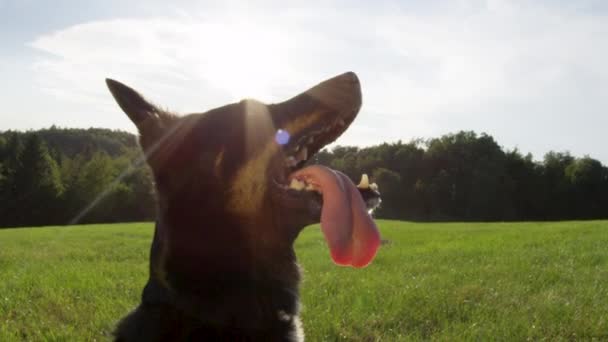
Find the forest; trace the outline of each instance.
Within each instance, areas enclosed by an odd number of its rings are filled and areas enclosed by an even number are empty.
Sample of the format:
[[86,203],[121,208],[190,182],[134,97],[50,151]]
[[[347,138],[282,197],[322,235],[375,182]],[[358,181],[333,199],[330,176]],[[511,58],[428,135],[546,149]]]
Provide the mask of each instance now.
[[[416,221],[526,221],[592,219],[608,218],[608,168],[599,161],[588,156],[576,157],[567,152],[549,152],[540,160],[516,150],[504,150],[491,135],[462,131],[425,140],[400,141],[367,147],[338,146],[318,152],[310,162],[326,165],[344,172],[357,182],[362,173],[367,173],[379,186],[383,201],[375,213],[375,217]],[[155,201],[152,176],[142,159],[135,134],[99,128],[81,129],[53,127],[46,129],[25,132],[11,131],[0,132],[0,227],[59,225],[86,223],[149,221],[154,219]]]

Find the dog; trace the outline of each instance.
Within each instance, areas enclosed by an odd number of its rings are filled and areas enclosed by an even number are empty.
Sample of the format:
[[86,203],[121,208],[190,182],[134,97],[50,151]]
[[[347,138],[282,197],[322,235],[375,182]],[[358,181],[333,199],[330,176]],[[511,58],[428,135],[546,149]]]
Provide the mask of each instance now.
[[366,210],[377,205],[380,197],[377,187],[364,176],[357,187],[343,173],[308,162],[316,152],[339,137],[355,119],[361,106],[361,87],[356,73],[348,72],[327,80],[284,102],[268,104],[249,99],[200,113],[178,116],[151,103],[130,87],[111,79],[105,79],[111,94],[139,131],[139,142],[153,175],[157,197],[157,219],[150,253],[149,276],[138,307],[119,322],[114,333],[115,341],[302,341],[304,337],[298,315],[298,299],[300,275],[293,244],[302,228],[319,221],[334,262],[339,265],[364,267],[373,259],[380,244],[380,233]]

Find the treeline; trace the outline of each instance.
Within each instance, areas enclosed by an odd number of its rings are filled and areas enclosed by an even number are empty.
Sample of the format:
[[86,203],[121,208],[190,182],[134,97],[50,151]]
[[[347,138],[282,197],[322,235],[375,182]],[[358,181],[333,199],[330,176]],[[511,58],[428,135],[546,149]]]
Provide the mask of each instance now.
[[[313,161],[341,170],[357,181],[362,173],[369,173],[382,191],[383,203],[376,213],[377,217],[423,221],[457,220],[462,221],[543,220],[584,219],[608,218],[608,168],[590,157],[576,158],[567,153],[549,152],[540,163],[529,154],[523,156],[518,150],[504,151],[491,136],[469,132],[459,132],[434,139],[392,143],[363,148],[341,146],[319,152]],[[24,132],[9,131],[0,133],[0,227],[29,226],[78,223],[143,221],[154,219],[154,196],[150,171],[141,162],[141,154],[134,135],[124,132],[101,129],[63,129],[52,127],[44,130]]]
[[567,153],[548,152],[541,163],[534,161],[531,154],[523,155],[518,150],[504,151],[491,136],[472,132],[460,132],[424,141],[418,140],[407,143],[398,142],[365,148],[349,147],[337,147],[330,152],[325,151],[316,156],[318,162],[343,171],[353,179],[357,179],[362,172],[370,173],[378,184],[383,198],[382,205],[377,212],[377,217],[423,221],[490,221],[591,219],[608,218],[608,169],[597,160],[588,157],[576,158]]
[[129,133],[104,129],[61,129],[53,127],[49,129],[26,132],[0,132],[0,227],[55,225],[76,223],[114,222],[149,220],[154,218],[154,197],[151,176],[148,169],[139,164],[134,165],[133,161],[142,159],[135,136]]

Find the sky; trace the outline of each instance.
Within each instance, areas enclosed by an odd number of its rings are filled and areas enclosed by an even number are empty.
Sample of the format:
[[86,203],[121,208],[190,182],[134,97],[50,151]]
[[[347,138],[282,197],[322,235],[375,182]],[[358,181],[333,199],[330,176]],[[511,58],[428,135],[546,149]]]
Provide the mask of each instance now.
[[132,86],[153,102],[178,113],[202,112],[246,97],[270,103],[282,101],[330,77],[348,71],[356,71],[362,83],[363,106],[357,119],[336,144],[365,146],[386,142],[434,137],[466,129],[491,134],[504,149],[518,148],[523,153],[531,152],[538,161],[549,151],[568,151],[579,157],[589,155],[608,165],[607,132],[608,123],[608,2],[600,0],[554,1],[481,0],[371,1],[222,1],[138,1],[0,0],[0,130],[23,130],[50,127],[104,127],[135,132],[135,127],[115,104],[103,82],[107,76]]

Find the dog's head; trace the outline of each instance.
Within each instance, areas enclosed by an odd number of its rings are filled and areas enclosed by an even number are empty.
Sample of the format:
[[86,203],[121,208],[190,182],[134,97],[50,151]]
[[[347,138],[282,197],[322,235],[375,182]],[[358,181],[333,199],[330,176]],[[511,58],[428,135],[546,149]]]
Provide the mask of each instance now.
[[[109,78],[107,85],[120,106],[138,128],[142,147],[154,175],[159,201],[158,252],[157,272],[163,274],[172,269],[179,269],[183,272],[206,272],[218,265],[241,270],[250,270],[263,265],[276,265],[277,259],[293,263],[292,243],[304,226],[325,220],[325,234],[336,262],[361,266],[367,264],[375,253],[379,239],[377,232],[354,207],[367,200],[369,204],[378,202],[378,193],[374,187],[362,183],[358,192],[343,174],[319,167],[304,168],[304,164],[319,150],[339,137],[355,118],[361,105],[361,91],[358,76],[351,72],[329,79],[283,103],[266,104],[253,100],[245,100],[201,113],[178,116],[152,105],[134,90]],[[369,245],[361,257],[351,256],[363,245]],[[357,221],[363,224],[363,228],[357,227]]]

